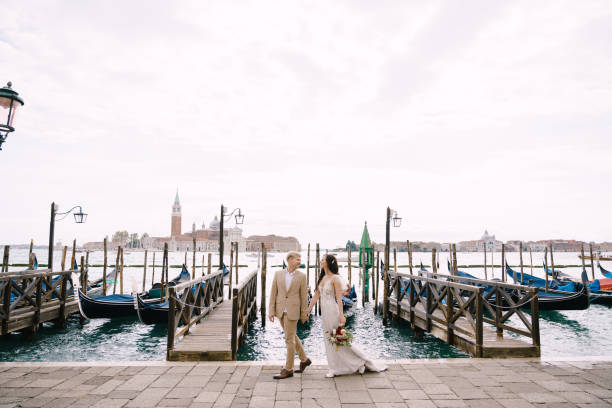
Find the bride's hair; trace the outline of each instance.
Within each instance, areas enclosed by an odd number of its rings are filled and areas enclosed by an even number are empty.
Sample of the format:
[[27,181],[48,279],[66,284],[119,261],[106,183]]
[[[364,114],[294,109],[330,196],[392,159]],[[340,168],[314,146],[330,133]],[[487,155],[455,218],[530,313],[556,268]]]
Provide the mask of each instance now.
[[[326,255],[325,259],[327,266],[332,274],[338,274],[338,263],[336,257],[333,255],[328,255],[330,254]],[[321,269],[317,285],[318,286],[325,275],[325,271],[323,267]]]

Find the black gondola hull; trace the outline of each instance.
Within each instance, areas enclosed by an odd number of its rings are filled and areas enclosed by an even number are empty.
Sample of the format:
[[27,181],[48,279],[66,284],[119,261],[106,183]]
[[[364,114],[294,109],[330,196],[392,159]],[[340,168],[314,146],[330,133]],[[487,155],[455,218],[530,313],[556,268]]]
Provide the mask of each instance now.
[[590,303],[589,300],[589,295],[584,285],[580,292],[572,293],[566,296],[544,297],[541,291],[538,300],[538,304],[539,310],[583,310],[588,309]]
[[612,306],[612,294],[605,294],[591,293],[590,298],[590,303],[593,304],[598,304],[603,305]]
[[168,322],[168,307],[151,307],[151,305],[146,304],[138,294],[137,296],[138,309],[137,311],[138,317],[141,322],[148,325],[164,323],[167,324]]
[[121,302],[97,300],[95,298],[91,298],[86,295],[79,289],[79,298],[81,314],[90,319],[99,318],[103,318],[126,317],[131,316],[136,317],[136,312],[134,302]]

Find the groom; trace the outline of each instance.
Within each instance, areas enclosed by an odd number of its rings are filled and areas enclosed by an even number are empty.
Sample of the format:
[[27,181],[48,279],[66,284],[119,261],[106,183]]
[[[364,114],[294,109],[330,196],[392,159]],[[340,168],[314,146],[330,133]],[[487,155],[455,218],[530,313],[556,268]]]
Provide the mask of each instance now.
[[275,380],[293,377],[294,357],[296,350],[300,359],[300,368],[295,372],[302,372],[311,364],[311,360],[306,356],[301,343],[296,334],[298,318],[304,323],[308,320],[308,312],[307,282],[305,274],[297,270],[301,263],[301,255],[297,252],[292,251],[287,254],[287,268],[276,272],[272,284],[269,308],[270,312],[269,318],[272,323],[275,316],[279,318],[281,326],[284,332],[287,351],[286,363],[280,374],[274,376]]

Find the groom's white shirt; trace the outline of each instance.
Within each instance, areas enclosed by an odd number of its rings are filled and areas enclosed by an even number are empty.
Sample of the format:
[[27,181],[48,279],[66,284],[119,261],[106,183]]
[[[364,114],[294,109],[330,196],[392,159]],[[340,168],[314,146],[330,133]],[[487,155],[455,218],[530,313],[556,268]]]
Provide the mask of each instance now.
[[[285,269],[285,281],[286,291],[288,292],[293,278],[295,275],[295,270],[291,273],[287,270],[289,269]],[[286,306],[283,312],[286,313]]]

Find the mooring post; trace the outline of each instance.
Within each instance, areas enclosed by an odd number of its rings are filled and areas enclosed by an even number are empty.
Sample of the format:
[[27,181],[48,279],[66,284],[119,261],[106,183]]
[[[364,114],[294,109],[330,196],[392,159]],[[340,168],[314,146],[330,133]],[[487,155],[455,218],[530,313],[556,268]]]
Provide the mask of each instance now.
[[477,292],[475,308],[476,319],[476,331],[475,335],[476,351],[476,357],[483,357],[483,301],[484,287],[476,287]]
[[230,263],[229,267],[228,294],[228,299],[232,299],[232,290],[233,266],[234,254],[233,256],[234,251],[234,247],[233,242],[230,241]]
[[28,257],[30,257],[30,256],[33,252],[33,239],[31,239],[29,249],[29,253]]
[[384,255],[384,272],[383,270],[384,277],[383,300],[383,324],[387,324],[387,317],[389,309],[388,297],[389,285],[389,278],[388,274],[389,266],[389,252],[390,230],[390,222],[391,212],[390,207],[387,207],[386,220],[386,235]]
[[362,307],[366,306],[365,305],[366,299],[366,286],[367,280],[365,279],[366,271],[366,265],[365,252],[362,252],[360,258],[361,256],[361,262],[362,268],[361,268],[363,276],[362,279],[363,284],[362,285]]
[[520,262],[521,279],[520,281],[522,286],[524,283],[524,274],[523,255],[523,244],[521,240],[519,243]]
[[[5,245],[4,248],[3,259],[2,268],[2,272],[8,272],[9,258],[10,245]],[[7,305],[7,303],[4,304]]]
[[453,255],[454,275],[457,276],[458,276],[458,270],[457,272],[458,267],[457,258],[456,244],[454,242],[452,245],[453,251]]
[[593,254],[593,246],[591,241],[589,244],[589,249],[591,261],[592,277],[594,281],[595,279],[595,268],[594,264],[595,260]]
[[[310,272],[309,274],[310,266],[310,243],[308,243],[307,256],[306,273],[307,271],[307,286],[309,286],[310,280],[309,282]],[[349,274],[349,283],[350,281],[350,272]]]
[[486,243],[487,242],[483,241],[484,259],[484,272],[485,280],[488,280],[487,271],[487,256],[486,247]]
[[407,243],[408,249],[409,271],[409,272],[412,276],[413,272],[413,268],[412,249],[412,244],[408,239]]
[[202,257],[202,276],[205,276],[205,269],[206,271],[205,266],[206,268],[205,261],[205,255],[203,252]]
[[352,286],[352,261],[351,263],[352,250],[350,242],[349,243],[347,253],[347,270],[349,286]]
[[375,299],[376,278],[375,275],[375,255],[374,251],[375,247],[376,246],[372,245],[372,254],[371,263],[372,267],[371,272],[371,280],[372,284],[370,292],[372,301],[376,300]]
[[76,252],[75,254],[76,248],[76,239],[74,239],[73,242],[72,253],[71,257],[71,261],[70,265],[69,270],[73,270],[74,269],[74,265],[76,261]]
[[[80,275],[81,284],[83,293],[86,295],[87,293],[87,275],[85,265],[84,258],[82,255],[80,260],[81,262]],[[80,325],[84,324],[86,319],[80,314],[79,315],[79,321]],[[75,288],[73,288],[73,290],[78,290]]]
[[[551,270],[551,278],[554,279],[552,280],[557,279],[556,274],[554,263],[553,250],[553,245],[551,240],[549,243],[550,252]],[[547,271],[546,270],[548,276],[548,269]]]
[[124,252],[122,247],[120,247],[121,256],[121,260],[120,279],[120,294],[123,294],[124,292],[124,284],[123,286],[124,280]]
[[530,265],[530,272],[533,277],[533,266],[532,249],[530,244],[528,248],[529,249]]
[[394,266],[394,273],[398,274],[397,257],[397,248],[393,248]]
[[548,247],[545,247],[544,259],[544,263],[545,287],[545,291],[547,294],[549,285],[548,280]]
[[154,285],[155,267],[155,259],[156,253],[157,252],[153,251],[152,269],[151,287],[152,286]]
[[143,272],[142,289],[143,294],[145,291],[146,284],[147,266],[147,260],[148,252],[149,251],[145,250],[144,255],[144,265]]
[[[320,250],[319,243],[316,243],[315,256],[316,254],[315,279],[315,290],[319,289],[318,288],[318,280],[320,272]],[[317,301],[317,303],[315,306],[315,315],[319,314],[320,316],[320,301]]]
[[[584,244],[582,244],[581,247],[581,256],[583,271],[586,271],[585,262]],[[593,279],[594,281],[594,278]]]
[[212,253],[208,253],[207,271],[207,273],[209,276],[212,272]]
[[434,274],[437,274],[437,261],[436,254],[437,250],[436,248],[432,248],[432,270]]
[[192,279],[195,279],[196,269],[196,238],[194,234],[192,241],[192,246],[193,250],[192,257]]
[[531,296],[531,312],[532,334],[532,344],[538,347],[538,354],[539,356],[540,344],[539,316],[538,289],[533,287],[529,289]]
[[103,263],[103,283],[102,281],[103,289],[103,296],[106,296],[107,292],[107,262],[108,264],[107,255],[107,239],[105,236],[103,243],[104,256]]
[[505,257],[505,245],[506,244],[502,243],[501,262],[501,270],[502,268],[501,274],[502,278],[502,282],[506,282],[506,276]]
[[261,315],[262,327],[265,327],[267,318],[266,313],[266,285],[267,263],[267,257],[265,245],[262,241],[261,246],[261,254],[262,258],[261,267],[261,306],[260,304]]
[[235,282],[237,286],[239,282],[239,248],[237,240],[234,244],[235,246],[235,277],[236,279]]

